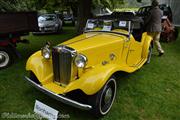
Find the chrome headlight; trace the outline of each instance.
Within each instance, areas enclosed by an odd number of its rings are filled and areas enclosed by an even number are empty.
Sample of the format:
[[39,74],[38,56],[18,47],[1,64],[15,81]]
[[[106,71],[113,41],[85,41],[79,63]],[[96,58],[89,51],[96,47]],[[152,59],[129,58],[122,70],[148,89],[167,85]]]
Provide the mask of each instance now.
[[81,54],[78,54],[75,58],[74,63],[75,61],[75,65],[79,68],[84,68],[86,66],[87,62],[87,57]]
[[45,47],[42,48],[41,51],[42,56],[46,59],[50,59],[51,55],[51,52],[49,48],[50,48],[50,47],[49,43],[46,43]]
[[40,27],[44,27],[44,24],[42,23],[38,23],[39,28]]

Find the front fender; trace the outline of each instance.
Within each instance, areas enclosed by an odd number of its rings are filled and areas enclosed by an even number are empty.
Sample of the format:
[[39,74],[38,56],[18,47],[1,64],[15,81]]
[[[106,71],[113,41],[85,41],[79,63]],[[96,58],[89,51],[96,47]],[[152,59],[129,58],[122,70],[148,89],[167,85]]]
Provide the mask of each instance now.
[[78,89],[82,90],[85,94],[90,95],[92,95],[96,93],[104,86],[107,81],[115,72],[119,71],[123,71],[128,72],[130,73],[135,71],[135,69],[126,65],[127,64],[110,64],[102,65],[100,64],[91,68],[89,68],[85,69],[79,79],[71,81],[68,85],[63,87],[53,83],[53,71],[52,60],[46,60],[41,56],[41,52],[39,51],[38,51],[29,58],[26,65],[26,70],[31,71],[34,73],[37,78],[42,84],[45,88],[56,93],[57,94],[65,94],[74,90],[78,90]]
[[29,71],[33,71],[33,72],[36,76],[38,80],[42,83],[46,83],[44,82],[49,83],[47,82],[53,79],[53,75],[52,70],[53,72],[52,63],[52,62],[53,61],[44,59],[42,55],[41,56],[41,51],[37,51],[39,52],[34,53],[28,60],[26,64],[26,70]]
[[144,34],[143,32],[143,37],[142,41],[143,45],[142,53],[142,57],[146,59],[148,56],[149,46],[150,46],[153,39],[152,37],[145,32]]
[[102,66],[103,65],[99,65],[95,67],[83,74],[80,78],[80,79],[74,81],[69,84],[64,92],[66,93],[71,91],[74,90],[78,89],[82,90],[85,94],[90,95],[92,95],[96,93],[104,86],[107,81],[115,72],[123,70],[124,69],[118,66],[120,65],[114,64],[109,64]]

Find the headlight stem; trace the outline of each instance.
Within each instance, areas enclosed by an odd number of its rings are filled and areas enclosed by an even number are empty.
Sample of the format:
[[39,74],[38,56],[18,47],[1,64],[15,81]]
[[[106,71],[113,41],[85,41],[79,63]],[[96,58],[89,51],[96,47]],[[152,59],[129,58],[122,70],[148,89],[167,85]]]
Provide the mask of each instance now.
[[50,60],[51,55],[50,46],[50,42],[46,42],[46,45],[41,49],[41,53],[44,58],[48,60],[49,58]]

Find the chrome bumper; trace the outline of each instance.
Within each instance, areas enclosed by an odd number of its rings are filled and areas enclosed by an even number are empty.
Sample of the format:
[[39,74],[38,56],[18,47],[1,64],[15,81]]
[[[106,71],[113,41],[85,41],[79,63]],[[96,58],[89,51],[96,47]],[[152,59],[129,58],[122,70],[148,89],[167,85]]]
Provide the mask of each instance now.
[[56,94],[42,87],[41,85],[37,84],[31,80],[31,79],[26,76],[25,75],[25,79],[33,86],[37,89],[43,92],[53,98],[65,104],[67,104],[80,109],[84,110],[88,110],[92,109],[92,106],[85,104],[83,104],[73,100],[61,95]]

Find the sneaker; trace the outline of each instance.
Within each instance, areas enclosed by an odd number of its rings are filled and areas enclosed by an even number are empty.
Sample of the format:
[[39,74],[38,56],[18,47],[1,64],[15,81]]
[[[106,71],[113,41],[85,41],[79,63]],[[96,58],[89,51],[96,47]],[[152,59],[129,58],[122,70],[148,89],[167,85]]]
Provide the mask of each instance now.
[[163,52],[159,52],[159,56],[158,54],[159,57],[163,55],[165,53]]

